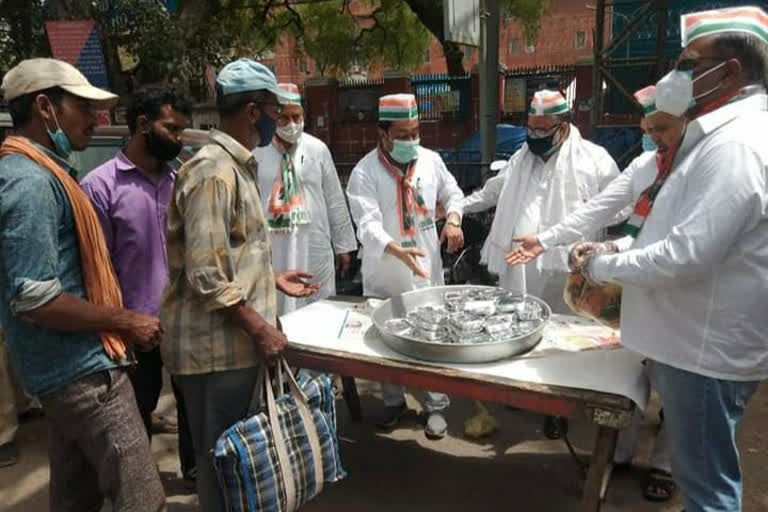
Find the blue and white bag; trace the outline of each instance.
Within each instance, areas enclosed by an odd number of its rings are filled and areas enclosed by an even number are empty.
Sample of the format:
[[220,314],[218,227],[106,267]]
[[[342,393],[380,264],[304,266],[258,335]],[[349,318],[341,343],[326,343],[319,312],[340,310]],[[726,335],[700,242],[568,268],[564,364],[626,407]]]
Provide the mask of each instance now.
[[[300,372],[297,383],[286,361],[281,358],[276,371],[278,390],[282,393],[285,374],[290,391],[275,398],[269,371],[263,370],[259,379],[266,391],[266,409],[255,415],[232,426],[218,438],[214,451],[214,462],[222,488],[228,512],[294,512],[322,491],[324,484],[336,482],[347,476],[341,464],[337,434],[334,394],[330,377],[324,374],[310,379],[305,372]],[[255,396],[262,396],[258,390]]]

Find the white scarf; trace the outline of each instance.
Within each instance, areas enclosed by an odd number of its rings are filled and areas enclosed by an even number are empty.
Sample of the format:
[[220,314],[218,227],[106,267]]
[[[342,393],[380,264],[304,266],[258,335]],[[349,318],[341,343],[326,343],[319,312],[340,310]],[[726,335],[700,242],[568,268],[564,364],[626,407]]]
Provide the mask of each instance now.
[[[531,179],[535,167],[553,175],[549,180],[549,192],[544,201],[542,208],[539,228],[540,232],[556,224],[583,204],[582,194],[588,192],[577,168],[586,166],[597,167],[590,152],[586,149],[579,131],[575,126],[570,125],[569,135],[553,157],[556,165],[543,168],[536,165],[541,159],[528,150],[527,143],[512,157],[503,171],[507,173],[499,198],[493,223],[488,237],[481,252],[482,262],[487,264],[489,271],[501,275],[508,271],[517,273],[515,280],[524,282],[524,265],[509,267],[503,258],[512,248],[512,238],[516,236],[536,233],[516,233],[517,224],[529,200]],[[551,249],[536,260],[537,269],[541,271],[552,268],[567,269],[567,252]]]

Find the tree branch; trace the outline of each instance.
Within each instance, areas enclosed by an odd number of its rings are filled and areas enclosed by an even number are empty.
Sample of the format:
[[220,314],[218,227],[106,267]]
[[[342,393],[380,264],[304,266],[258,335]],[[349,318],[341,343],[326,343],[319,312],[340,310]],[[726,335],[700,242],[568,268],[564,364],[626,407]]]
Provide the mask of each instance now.
[[388,34],[387,30],[379,22],[377,16],[384,8],[380,5],[370,13],[366,15],[355,16],[349,11],[348,13],[356,23],[356,19],[372,19],[375,23],[371,26],[362,28],[354,41],[355,48],[359,45],[365,35],[374,31],[379,30],[383,32],[385,36]]
[[284,0],[283,4],[285,7],[292,15],[297,28],[302,35],[304,32],[304,26],[299,13],[293,8],[288,0]]

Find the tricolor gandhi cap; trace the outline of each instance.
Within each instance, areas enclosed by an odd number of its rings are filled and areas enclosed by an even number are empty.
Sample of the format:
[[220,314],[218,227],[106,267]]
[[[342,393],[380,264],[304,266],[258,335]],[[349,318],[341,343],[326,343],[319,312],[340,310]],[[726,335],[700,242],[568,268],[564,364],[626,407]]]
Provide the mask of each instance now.
[[301,105],[301,97],[299,89],[297,85],[292,83],[279,83],[278,86],[280,90],[284,92],[288,96],[284,97],[278,98],[280,103],[286,105]]
[[634,96],[642,108],[644,116],[649,116],[658,112],[656,104],[656,97],[657,89],[655,85],[651,85],[635,92]]
[[768,45],[768,14],[759,7],[751,6],[745,6],[697,12],[681,16],[681,42],[684,47],[699,38],[713,34],[726,33],[747,33],[757,37]]
[[393,121],[418,119],[418,108],[414,94],[393,94],[380,97],[379,102],[379,121]]
[[535,116],[552,115],[556,115],[568,112],[569,108],[563,95],[559,91],[545,90],[535,92],[532,99],[529,110],[529,114]]
[[287,99],[288,94],[279,88],[275,75],[268,67],[251,59],[241,58],[224,66],[218,74],[216,80],[217,93],[224,96],[246,92],[265,90],[275,94],[279,100]]
[[0,86],[0,91],[7,103],[21,96],[55,87],[59,87],[70,94],[95,102],[98,108],[111,109],[119,100],[118,96],[102,89],[93,86],[82,73],[70,64],[60,60],[47,58],[35,58],[22,61],[6,73]]

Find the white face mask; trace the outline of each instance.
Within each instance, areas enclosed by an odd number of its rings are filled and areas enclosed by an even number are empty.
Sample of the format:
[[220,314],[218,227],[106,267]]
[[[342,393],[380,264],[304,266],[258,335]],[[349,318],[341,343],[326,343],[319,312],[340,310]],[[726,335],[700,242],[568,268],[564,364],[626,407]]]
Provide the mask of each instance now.
[[289,143],[294,144],[298,141],[303,132],[304,128],[304,120],[298,123],[289,123],[284,126],[277,126],[276,131],[277,134],[280,138]]
[[686,71],[672,70],[657,83],[656,100],[656,106],[658,110],[679,117],[696,105],[696,101],[701,98],[705,97],[720,88],[720,84],[709,90],[696,96],[693,95],[693,86],[695,82],[704,78],[713,72],[724,66],[726,63],[725,61],[705,71],[694,79],[692,77],[692,71]]

